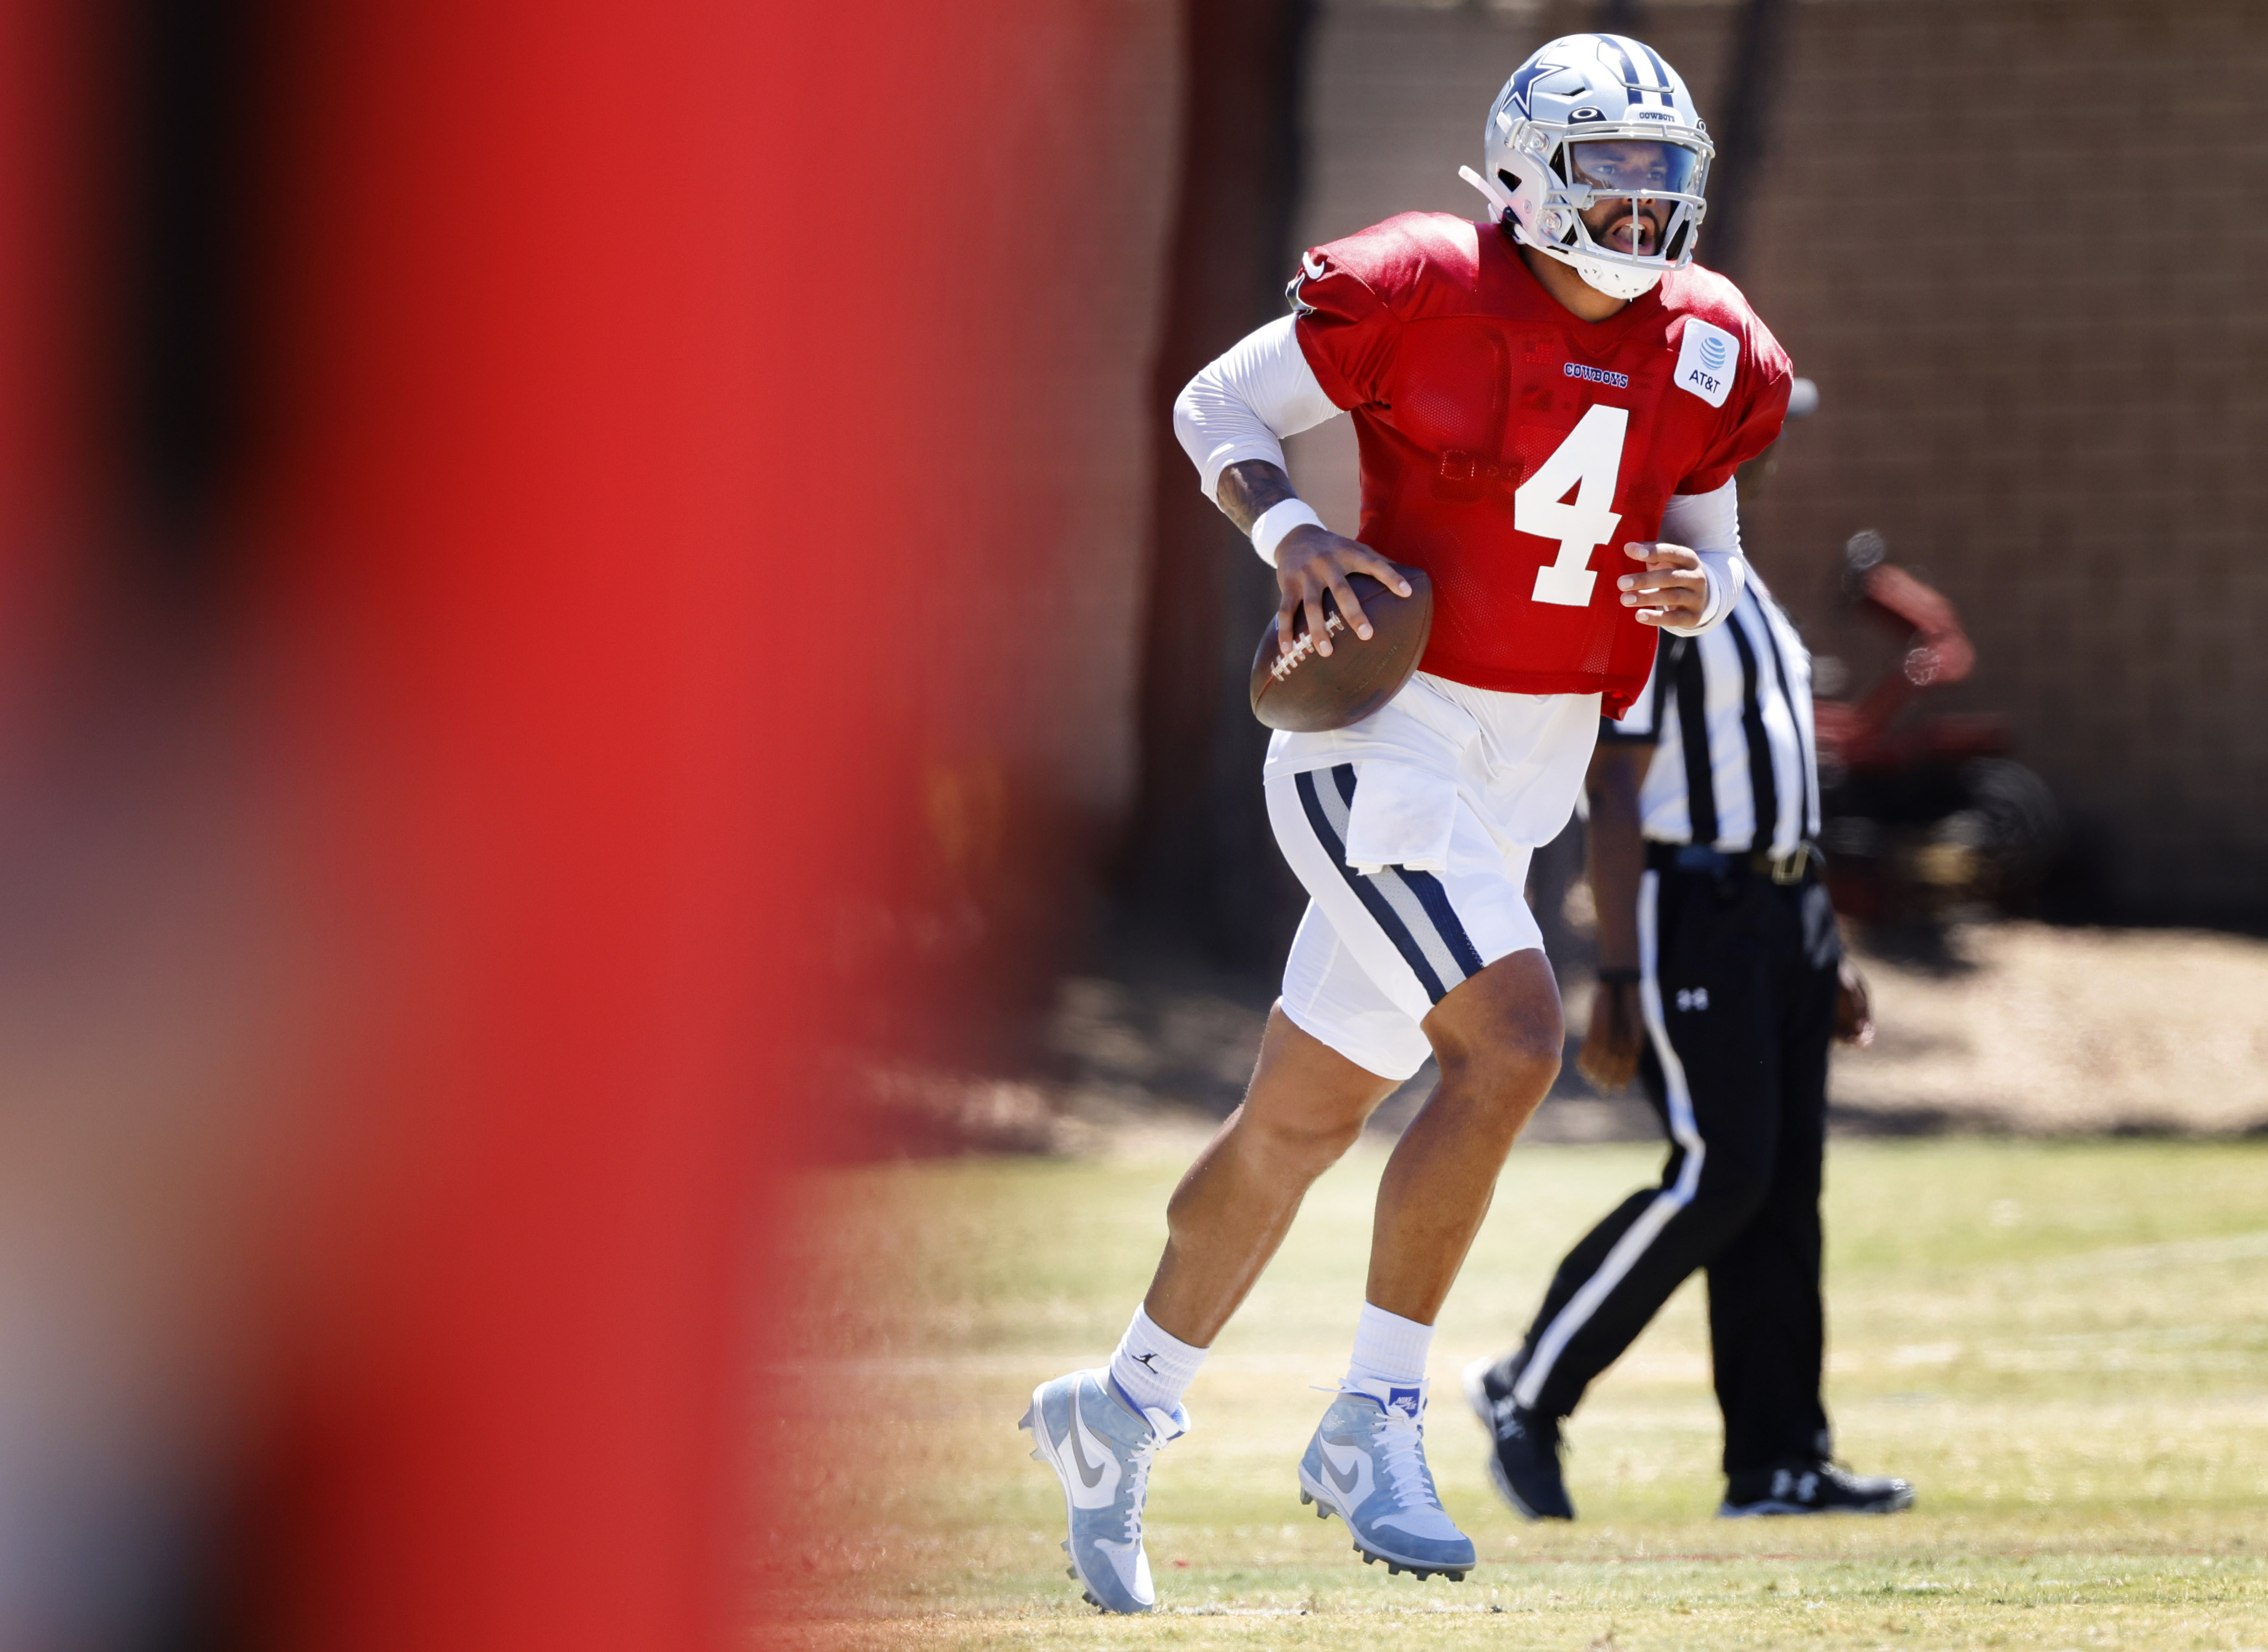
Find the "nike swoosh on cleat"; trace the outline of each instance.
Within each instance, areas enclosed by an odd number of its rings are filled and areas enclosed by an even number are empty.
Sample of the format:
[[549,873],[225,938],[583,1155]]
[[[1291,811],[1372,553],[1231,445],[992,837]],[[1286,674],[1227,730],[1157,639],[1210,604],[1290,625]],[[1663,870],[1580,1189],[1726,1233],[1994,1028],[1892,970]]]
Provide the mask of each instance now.
[[1099,1463],[1090,1464],[1085,1455],[1081,1437],[1086,1432],[1080,1414],[1078,1396],[1074,1392],[1071,1404],[1073,1427],[1068,1438],[1076,1468],[1084,1485],[1091,1490],[1098,1485],[1104,1472],[1104,1465]]
[[1329,1449],[1319,1452],[1328,1477],[1342,1493],[1352,1493],[1360,1483],[1359,1457],[1355,1469],[1343,1474]]

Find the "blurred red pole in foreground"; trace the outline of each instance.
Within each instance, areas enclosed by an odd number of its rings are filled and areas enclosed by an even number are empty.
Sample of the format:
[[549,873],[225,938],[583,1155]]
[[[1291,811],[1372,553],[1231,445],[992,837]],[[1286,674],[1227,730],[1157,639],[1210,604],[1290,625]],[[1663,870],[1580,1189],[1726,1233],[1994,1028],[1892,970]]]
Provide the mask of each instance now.
[[267,567],[268,688],[296,771],[318,776],[322,868],[366,955],[342,970],[356,999],[328,1052],[349,1122],[331,1143],[340,1195],[291,1353],[269,1528],[252,1531],[250,1595],[285,1644],[366,1648],[703,1647],[730,1638],[747,1472],[735,1376],[762,1178],[808,1032],[801,879],[821,845],[792,801],[828,784],[799,737],[768,728],[807,662],[764,600],[818,592],[767,532],[778,412],[764,394],[768,277],[759,230],[780,173],[762,122],[772,43],[748,7],[425,4],[328,7],[276,40],[269,387],[245,527]]
[[747,1630],[741,1576],[764,1468],[744,1446],[768,1309],[764,1185],[825,1122],[811,1076],[866,990],[834,956],[846,900],[886,901],[907,874],[916,741],[953,713],[939,662],[1017,645],[983,635],[993,582],[1043,578],[970,502],[1015,482],[1034,460],[983,429],[992,343],[1076,295],[1009,285],[1024,256],[1004,211],[1026,189],[1075,197],[1077,149],[1008,140],[1038,107],[1065,126],[1064,76],[1101,42],[1032,3],[971,20],[903,3],[814,9],[394,2],[334,9],[284,43],[268,454],[247,498],[247,532],[269,562],[270,688],[298,760],[334,778],[321,820],[378,962],[337,1075],[376,1132],[357,1137],[338,1250],[303,1350],[310,1527],[294,1535],[291,1640],[325,1647],[621,1648],[708,1645]]
[[276,696],[311,761],[345,734],[328,819],[360,921],[381,940],[369,1063],[349,1064],[356,1105],[385,1128],[357,1141],[339,1272],[305,1373],[307,1530],[290,1545],[288,1641],[327,1647],[697,1648],[744,1635],[751,1494],[742,1331],[763,1315],[764,1179],[793,1157],[803,1087],[831,1007],[817,989],[829,892],[874,837],[842,803],[876,749],[874,673],[844,682],[845,575],[875,552],[872,519],[814,537],[810,490],[827,476],[804,410],[828,338],[864,326],[860,288],[828,267],[841,222],[798,210],[844,61],[813,57],[780,14],[733,5],[423,4],[337,8],[287,44],[271,460],[253,498],[252,533],[276,561]]
[[[34,1634],[7,1589],[45,1562],[0,1530],[0,1650],[145,1644],[197,1627],[228,1645],[607,1652],[747,1644],[768,1472],[749,1442],[779,1288],[770,1192],[831,1130],[826,1075],[851,1031],[915,1015],[938,985],[873,939],[924,872],[924,762],[990,763],[989,722],[1046,690],[1029,662],[1070,653],[1060,627],[1000,623],[1002,592],[1041,616],[1074,569],[1035,559],[1020,535],[1079,486],[1042,448],[1057,417],[998,381],[1018,358],[1140,319],[1085,313],[1076,284],[1046,278],[1066,230],[1108,234],[1108,203],[1086,199],[1080,94],[1125,23],[1102,8],[1014,0],[975,19],[896,0],[817,8],[428,0],[272,9],[149,0],[104,14],[24,0],[0,11],[0,893],[72,871],[53,926],[91,960],[63,1007],[103,1036],[57,1048],[53,1103],[19,1103],[7,1145],[55,1147],[43,1203],[0,1175],[0,1287],[35,1239],[101,1337],[52,1358],[64,1409],[92,1445],[30,1471],[0,1450],[0,1513],[100,1471],[102,1513],[54,1542],[100,1566],[133,1530],[144,1591],[48,1564],[65,1600]],[[243,425],[200,486],[201,605],[114,600],[138,483],[112,385],[130,239],[105,228],[129,80],[104,55],[149,19],[216,23],[244,93],[226,247]],[[109,789],[50,784],[28,752],[91,747]],[[0,1343],[36,1343],[50,1323],[0,1288]],[[43,849],[9,825],[22,808],[61,821]],[[48,1415],[18,1388],[0,1411],[36,1434]],[[0,946],[0,990],[45,966]],[[985,1015],[986,983],[960,980],[954,1014]]]

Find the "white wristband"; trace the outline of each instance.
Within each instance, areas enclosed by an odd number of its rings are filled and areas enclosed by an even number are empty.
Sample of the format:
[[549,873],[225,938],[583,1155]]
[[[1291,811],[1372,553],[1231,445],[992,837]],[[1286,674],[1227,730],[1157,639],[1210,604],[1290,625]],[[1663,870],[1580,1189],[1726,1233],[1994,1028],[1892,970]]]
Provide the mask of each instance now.
[[1297,527],[1311,524],[1322,527],[1322,520],[1307,504],[1295,498],[1281,501],[1263,513],[1255,522],[1249,535],[1256,552],[1271,566],[1276,565],[1278,549],[1282,540]]

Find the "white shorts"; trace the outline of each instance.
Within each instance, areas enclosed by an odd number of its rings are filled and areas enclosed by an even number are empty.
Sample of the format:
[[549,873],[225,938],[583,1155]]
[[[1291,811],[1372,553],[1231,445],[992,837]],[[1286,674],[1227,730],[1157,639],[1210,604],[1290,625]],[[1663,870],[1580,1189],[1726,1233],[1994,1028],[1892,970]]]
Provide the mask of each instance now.
[[1351,813],[1366,763],[1360,760],[1268,778],[1264,790],[1278,844],[1312,897],[1287,960],[1281,999],[1292,1023],[1366,1069],[1395,1080],[1413,1075],[1432,1052],[1420,1023],[1448,991],[1498,958],[1543,944],[1524,893],[1530,849],[1504,845],[1462,793],[1457,799],[1439,873],[1389,864],[1362,872],[1348,865],[1345,853]]

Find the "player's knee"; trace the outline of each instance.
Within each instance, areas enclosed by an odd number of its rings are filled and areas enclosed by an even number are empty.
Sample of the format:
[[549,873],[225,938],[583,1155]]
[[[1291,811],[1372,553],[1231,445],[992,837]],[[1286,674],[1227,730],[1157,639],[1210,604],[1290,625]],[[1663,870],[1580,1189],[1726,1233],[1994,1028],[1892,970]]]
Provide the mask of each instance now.
[[1531,1040],[1485,1046],[1440,1058],[1443,1091],[1455,1094],[1469,1105],[1482,1105],[1500,1115],[1504,1126],[1516,1133],[1549,1091],[1560,1066],[1557,1052]]
[[1495,1073],[1495,1088],[1510,1099],[1520,1101],[1531,1109],[1554,1083],[1562,1066],[1562,1041],[1556,1021],[1550,1029],[1526,1029],[1504,1041],[1493,1053],[1491,1064]]
[[1561,1061],[1564,1026],[1556,984],[1540,951],[1510,955],[1462,984],[1443,999],[1424,1025],[1446,1083],[1532,1109],[1557,1077]]
[[1530,1106],[1547,1091],[1560,1070],[1565,1032],[1555,1007],[1528,1007],[1523,1013],[1494,1017],[1463,1034],[1437,1039],[1435,1055],[1446,1081],[1506,1098],[1524,1098]]
[[1338,1162],[1359,1138],[1365,1120],[1361,1112],[1332,1110],[1289,1116],[1247,1117],[1241,1126],[1251,1149],[1278,1173],[1311,1180]]

